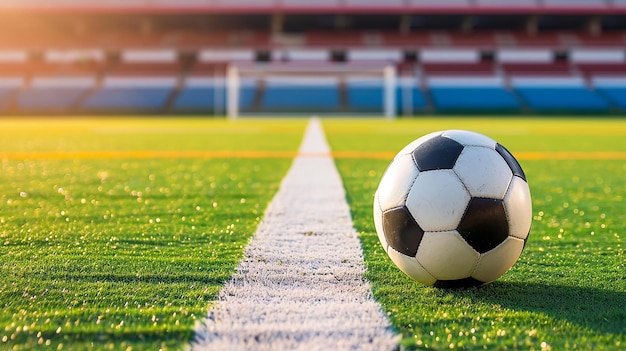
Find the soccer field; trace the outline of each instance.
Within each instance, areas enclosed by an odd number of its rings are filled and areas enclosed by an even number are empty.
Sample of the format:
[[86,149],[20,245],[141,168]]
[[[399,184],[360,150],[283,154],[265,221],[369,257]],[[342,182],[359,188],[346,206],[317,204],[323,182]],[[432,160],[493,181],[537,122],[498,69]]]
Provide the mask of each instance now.
[[[620,349],[626,345],[626,250],[622,245],[625,226],[626,123],[621,119],[581,118],[445,118],[388,121],[375,119],[323,120],[323,125],[346,189],[355,227],[359,231],[374,296],[388,314],[406,349]],[[184,349],[192,338],[195,322],[204,317],[243,255],[243,250],[297,153],[307,121],[289,119],[228,121],[211,119],[119,118],[115,119],[1,119],[0,128],[0,349]],[[395,267],[378,242],[372,219],[372,195],[390,159],[403,146],[424,133],[450,128],[474,130],[489,135],[507,147],[517,157],[527,175],[533,198],[533,221],[530,237],[518,263],[499,280],[481,289],[441,290],[416,284]]]

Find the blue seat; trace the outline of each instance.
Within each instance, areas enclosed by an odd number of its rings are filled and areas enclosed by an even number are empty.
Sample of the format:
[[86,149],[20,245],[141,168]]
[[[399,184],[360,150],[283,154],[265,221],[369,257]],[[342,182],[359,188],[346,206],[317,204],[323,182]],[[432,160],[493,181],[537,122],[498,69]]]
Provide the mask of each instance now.
[[319,111],[331,111],[339,109],[339,92],[337,84],[317,84],[313,85],[280,83],[270,83],[267,84],[261,104],[261,108],[271,111],[279,110],[296,111],[308,111],[312,110]]
[[245,112],[249,112],[253,110],[255,99],[257,93],[257,89],[258,89],[256,84],[244,84],[240,86],[239,93],[239,109]]
[[215,110],[220,111],[224,111],[226,107],[226,93],[225,89],[217,89],[209,86],[203,87],[196,86],[194,87],[187,87],[183,88],[174,103],[173,108],[174,110],[183,111],[203,111],[212,112]]
[[82,108],[88,110],[142,110],[159,111],[164,108],[170,95],[173,91],[173,87],[105,87],[90,95],[83,104]]
[[9,107],[10,99],[12,95],[17,89],[13,88],[5,87],[0,87],[0,110],[5,110]]
[[73,107],[78,101],[88,90],[88,88],[68,87],[33,87],[20,93],[17,98],[17,104],[19,109],[26,110],[52,110],[69,109]]
[[530,107],[535,110],[542,110],[547,111],[551,110],[558,111],[600,111],[609,109],[609,102],[599,95],[585,87],[580,86],[564,87],[551,87],[547,86],[535,87],[526,87],[517,87],[515,90],[528,105]]
[[626,109],[626,86],[622,87],[597,87],[596,90],[601,96],[603,96],[613,104],[621,109]]
[[[396,89],[396,107],[397,111],[403,111],[405,107],[405,99],[410,98],[410,102],[412,110],[415,111],[423,109],[427,107],[425,96],[419,88],[415,86],[398,86]],[[411,95],[407,97],[407,93]]]
[[358,82],[348,82],[346,86],[347,88],[347,97],[349,108],[356,111],[363,112],[379,112],[383,111],[384,101],[383,93],[384,89],[382,83],[378,84],[366,83],[368,84],[362,84]]
[[435,107],[442,110],[518,110],[520,106],[514,95],[502,87],[492,86],[494,87],[483,87],[478,86],[474,87],[432,87],[430,91]]

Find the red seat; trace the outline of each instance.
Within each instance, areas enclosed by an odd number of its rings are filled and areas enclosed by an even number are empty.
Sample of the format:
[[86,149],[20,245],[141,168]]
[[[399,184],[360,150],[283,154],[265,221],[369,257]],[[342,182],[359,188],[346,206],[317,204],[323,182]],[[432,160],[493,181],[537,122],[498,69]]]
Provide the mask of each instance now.
[[530,34],[522,32],[512,32],[509,33],[512,45],[516,46],[529,47],[548,47],[552,48],[561,46],[563,44],[561,38],[561,33],[555,33],[551,32],[534,34]]
[[492,48],[496,46],[495,33],[493,32],[478,32],[474,33],[448,33],[449,42],[451,47],[461,47],[484,48]]
[[[311,47],[345,48],[348,47],[376,46],[372,35],[370,36],[369,43],[366,39],[367,38],[363,32],[334,32],[330,31],[328,32],[311,32],[305,34],[305,45]],[[382,36],[378,43],[378,46],[382,45]]]
[[591,76],[596,76],[600,75],[605,76],[622,76],[626,75],[626,63],[580,63],[575,66],[584,75],[588,77]]
[[554,63],[502,63],[502,68],[507,74],[516,76],[525,75],[531,76],[535,75],[550,76],[555,76],[570,75],[571,70],[567,62],[556,62]]
[[123,76],[127,77],[140,76],[178,76],[182,71],[182,65],[177,62],[156,63],[148,62],[131,62],[133,63],[122,62],[112,67],[107,74],[109,76]]
[[626,32],[618,31],[620,32],[609,32],[603,33],[599,35],[591,35],[587,33],[583,33],[577,34],[577,39],[580,45],[586,47],[619,47],[623,48],[626,44]]
[[96,62],[55,63],[42,62],[34,63],[26,62],[24,63],[4,63],[0,64],[0,76],[20,76],[25,78],[35,76],[60,77],[87,76],[94,76],[100,74],[104,67],[104,64]]
[[447,75],[460,76],[458,75],[477,76],[493,75],[494,71],[494,65],[490,62],[466,63],[460,62],[456,63],[422,63],[422,71],[427,75],[436,75],[438,76]]

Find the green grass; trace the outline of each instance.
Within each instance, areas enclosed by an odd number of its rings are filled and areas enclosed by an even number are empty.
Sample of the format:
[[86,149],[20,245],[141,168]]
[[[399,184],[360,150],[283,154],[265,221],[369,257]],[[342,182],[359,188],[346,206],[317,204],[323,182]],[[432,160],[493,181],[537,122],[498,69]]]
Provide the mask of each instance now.
[[[101,349],[132,350],[184,349],[191,337],[196,319],[202,318],[226,280],[231,276],[247,242],[291,162],[289,158],[267,159],[173,159],[169,158],[17,159],[0,157],[0,349],[28,350],[35,349]],[[0,120],[0,152],[183,150],[297,150],[305,125],[305,121],[249,121],[233,123],[219,120],[135,119],[12,120]]]
[[[296,151],[302,137],[305,120],[248,120],[232,122],[212,119],[134,118],[98,119],[0,119],[0,349],[104,349],[127,350],[184,349],[192,334],[195,320],[204,316],[225,281],[231,276],[246,244],[292,161],[287,158],[125,158],[89,157],[88,153],[77,159],[53,159],[48,152],[129,151]],[[407,349],[580,349],[584,350],[623,349],[626,344],[626,252],[623,244],[626,225],[626,160],[542,160],[520,159],[531,185],[534,218],[530,238],[518,263],[500,279],[484,288],[450,291],[421,286],[398,271],[382,249],[373,228],[371,204],[373,193],[389,160],[364,157],[357,159],[338,159],[356,226],[360,233],[374,295],[388,312]],[[598,119],[454,118],[446,117],[409,120],[323,120],[327,135],[335,151],[397,151],[411,140],[430,131],[454,128],[473,129],[490,135],[514,152],[626,151],[626,125],[622,119]],[[29,160],[5,156],[19,152],[31,152]]]
[[[423,286],[409,279],[393,265],[378,241],[372,219],[372,199],[379,180],[390,160],[366,159],[337,159],[337,163],[343,178],[356,227],[360,233],[368,269],[367,277],[372,283],[375,297],[389,314],[394,326],[402,335],[402,345],[408,349],[565,349],[602,350],[623,349],[626,345],[626,249],[623,244],[626,228],[625,182],[626,160],[520,160],[528,178],[533,198],[533,222],[530,236],[525,249],[516,265],[500,279],[486,287],[464,290],[442,290]],[[325,121],[324,125],[333,150],[397,151],[408,142],[430,131],[455,128],[476,130],[491,136],[513,152],[540,151],[626,151],[626,123],[618,119],[464,119],[444,118],[391,121]]]

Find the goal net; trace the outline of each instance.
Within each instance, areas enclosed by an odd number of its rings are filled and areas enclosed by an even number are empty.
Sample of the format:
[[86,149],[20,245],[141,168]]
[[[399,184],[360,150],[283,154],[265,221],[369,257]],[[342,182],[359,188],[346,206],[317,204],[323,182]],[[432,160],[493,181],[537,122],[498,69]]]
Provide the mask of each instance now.
[[313,114],[318,115],[383,115],[389,118],[395,118],[397,111],[397,79],[396,68],[390,65],[354,64],[307,66],[284,63],[274,64],[233,64],[228,67],[226,77],[227,113],[230,118],[236,118],[240,116]]

